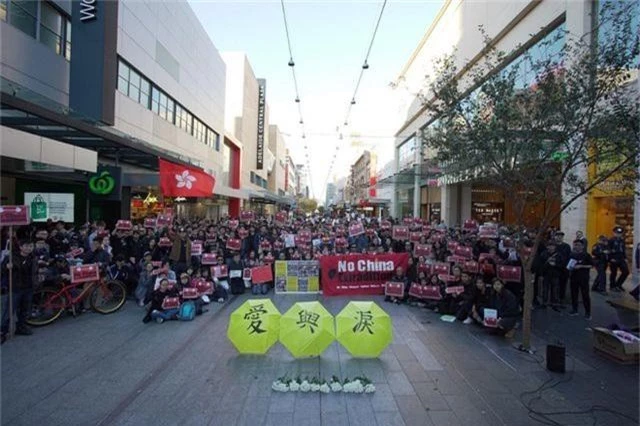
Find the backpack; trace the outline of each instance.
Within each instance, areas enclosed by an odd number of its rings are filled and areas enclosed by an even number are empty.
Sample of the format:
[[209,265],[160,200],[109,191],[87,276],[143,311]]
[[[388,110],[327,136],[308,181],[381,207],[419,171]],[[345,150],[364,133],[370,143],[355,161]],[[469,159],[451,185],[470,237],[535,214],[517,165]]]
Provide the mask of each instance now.
[[185,301],[180,307],[178,315],[178,318],[183,321],[190,321],[194,319],[196,314],[196,307],[193,301]]

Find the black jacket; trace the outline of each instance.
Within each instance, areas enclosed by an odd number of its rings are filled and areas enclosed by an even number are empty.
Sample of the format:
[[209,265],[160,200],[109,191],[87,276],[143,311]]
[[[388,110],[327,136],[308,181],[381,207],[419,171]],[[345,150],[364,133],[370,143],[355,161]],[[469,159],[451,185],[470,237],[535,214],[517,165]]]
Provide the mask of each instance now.
[[[36,258],[32,253],[25,257],[19,253],[12,256],[12,262],[13,266],[12,275],[13,284],[15,288],[25,290],[32,289],[37,285],[38,263]],[[8,275],[8,270],[7,266],[9,259],[8,255],[2,264],[3,274],[6,272]]]
[[492,305],[498,312],[498,318],[517,317],[520,315],[520,311],[518,302],[514,295],[510,291],[504,288],[500,293],[495,292],[492,301]]

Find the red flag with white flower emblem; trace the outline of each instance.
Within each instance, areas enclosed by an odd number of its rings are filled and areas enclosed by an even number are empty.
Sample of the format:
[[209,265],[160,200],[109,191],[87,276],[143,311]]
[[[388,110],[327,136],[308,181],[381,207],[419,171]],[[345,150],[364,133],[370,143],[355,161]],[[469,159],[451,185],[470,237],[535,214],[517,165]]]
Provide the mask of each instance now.
[[215,184],[215,178],[203,171],[194,167],[175,164],[159,158],[160,187],[164,196],[201,197],[208,197],[212,195]]

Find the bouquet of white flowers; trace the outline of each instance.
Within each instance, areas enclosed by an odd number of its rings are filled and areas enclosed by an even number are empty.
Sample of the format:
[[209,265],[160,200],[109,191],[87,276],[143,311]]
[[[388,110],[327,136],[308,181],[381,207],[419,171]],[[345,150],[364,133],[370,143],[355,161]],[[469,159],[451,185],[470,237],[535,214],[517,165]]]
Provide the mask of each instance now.
[[323,393],[327,394],[331,392],[331,389],[329,385],[325,381],[320,387],[319,391],[322,393]]
[[311,385],[308,381],[307,379],[306,379],[301,382],[299,390],[302,392],[309,392],[311,389]]
[[279,392],[288,392],[289,390],[289,381],[284,377],[278,379],[272,383],[272,390]]
[[333,376],[329,386],[330,386],[332,392],[342,392],[342,385],[340,382],[339,378],[335,376]]
[[333,392],[356,393],[356,394],[369,393],[374,393],[376,389],[369,379],[365,377],[356,377],[352,380],[347,378],[342,383],[338,377],[333,376],[330,382],[316,377],[312,379],[306,378],[302,379],[298,377],[295,379],[289,379],[285,376],[278,379],[272,383],[272,390],[279,392],[319,392],[327,394]]
[[299,390],[300,388],[300,383],[299,378],[297,379],[293,379],[289,384],[289,390],[293,392],[295,392]]

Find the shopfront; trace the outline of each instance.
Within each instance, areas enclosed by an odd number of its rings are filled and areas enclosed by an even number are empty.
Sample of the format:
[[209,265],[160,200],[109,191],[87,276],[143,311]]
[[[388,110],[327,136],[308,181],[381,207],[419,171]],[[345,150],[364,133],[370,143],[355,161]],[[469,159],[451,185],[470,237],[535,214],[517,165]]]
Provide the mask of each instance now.
[[428,185],[421,188],[421,217],[431,222],[441,220],[441,187]]

